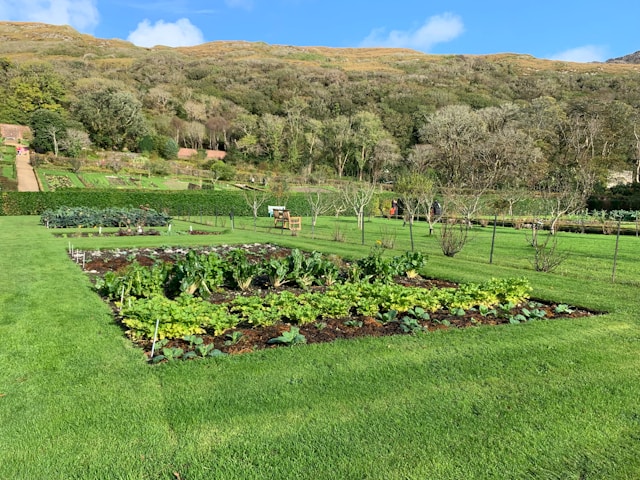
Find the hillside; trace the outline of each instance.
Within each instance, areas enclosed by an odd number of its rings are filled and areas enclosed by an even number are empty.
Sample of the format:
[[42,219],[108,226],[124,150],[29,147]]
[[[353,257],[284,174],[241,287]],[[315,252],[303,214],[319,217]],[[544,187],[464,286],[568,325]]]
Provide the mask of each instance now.
[[300,67],[312,67],[333,68],[349,71],[383,71],[406,72],[408,64],[433,63],[445,63],[454,59],[480,60],[499,65],[507,64],[523,73],[544,71],[621,73],[628,70],[615,64],[622,63],[637,64],[640,52],[608,61],[604,64],[594,63],[587,64],[545,60],[526,55],[511,53],[488,55],[431,55],[407,49],[379,48],[348,48],[304,47],[273,45],[258,42],[222,41],[206,43],[198,46],[173,48],[165,47],[143,48],[119,39],[102,39],[78,32],[70,27],[27,22],[0,22],[0,54],[13,60],[35,60],[45,58],[70,61],[77,59],[108,63],[116,58],[124,62],[170,52],[191,60],[204,59],[222,61],[239,61],[243,62],[272,60]]
[[[154,151],[163,158],[180,147],[227,150],[226,162],[248,162],[264,168],[307,174],[313,173],[366,176],[377,180],[381,172],[394,172],[420,144],[440,148],[424,128],[436,113],[462,105],[468,109],[487,139],[497,133],[519,139],[520,148],[536,148],[531,154],[545,163],[537,168],[545,173],[550,165],[588,155],[598,164],[601,178],[609,168],[635,170],[640,159],[640,148],[634,132],[640,131],[640,64],[624,62],[578,63],[545,60],[515,53],[478,56],[466,55],[431,55],[404,49],[301,47],[244,42],[213,42],[186,48],[140,48],[126,41],[100,39],[77,32],[71,28],[34,23],[0,22],[0,93],[6,101],[0,104],[0,123],[33,124],[35,111],[40,111],[41,139],[55,117],[65,135],[68,128],[74,129],[74,142],[84,135],[93,145],[108,150]],[[51,139],[44,139],[39,151],[53,150]],[[72,153],[88,146],[86,139],[66,151]],[[432,159],[442,157],[431,150]]]
[[640,64],[640,51],[635,51],[637,52],[620,57],[612,59],[607,60],[607,63],[630,64]]

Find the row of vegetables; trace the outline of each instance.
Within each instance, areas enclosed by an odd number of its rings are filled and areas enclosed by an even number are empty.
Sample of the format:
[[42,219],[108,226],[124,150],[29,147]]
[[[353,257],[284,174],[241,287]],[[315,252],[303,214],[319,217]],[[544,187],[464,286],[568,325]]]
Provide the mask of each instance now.
[[138,208],[120,208],[116,207],[106,208],[82,207],[66,207],[47,209],[41,215],[40,223],[50,228],[71,228],[116,227],[149,226],[166,226],[171,220],[170,216],[164,213],[145,206]]
[[[426,257],[416,251],[393,257],[385,257],[379,249],[354,262],[346,262],[314,252],[308,255],[295,248],[285,257],[251,261],[244,250],[236,248],[223,257],[214,252],[202,253],[191,251],[174,262],[159,261],[149,268],[134,262],[120,272],[108,272],[96,282],[96,287],[100,294],[114,302],[130,337],[137,340],[152,339],[156,334],[158,339],[176,339],[191,335],[211,334],[220,335],[229,329],[240,326],[268,326],[281,322],[302,325],[328,319],[364,316],[378,318],[381,322],[392,321],[406,315],[423,320],[436,311],[447,310],[453,315],[461,315],[471,308],[485,315],[498,315],[499,311],[507,311],[528,299],[531,289],[527,279],[495,279],[479,284],[463,284],[456,288],[421,288],[401,285],[393,281],[398,276],[414,277],[426,264]],[[210,302],[212,294],[234,289],[237,293],[222,303]],[[296,292],[280,289],[284,284],[296,287]]]
[[356,316],[368,316],[376,318],[383,322],[394,321],[399,314],[422,312],[413,318],[428,320],[428,313],[446,309],[453,315],[463,315],[467,309],[475,309],[486,315],[498,316],[498,310],[507,312],[528,298],[530,287],[525,279],[493,280],[480,284],[465,284],[457,288],[434,288],[428,289],[376,282],[372,283],[349,283],[336,284],[321,292],[306,292],[297,295],[289,291],[272,292],[265,295],[239,296],[225,304],[215,304],[191,295],[181,295],[172,300],[157,294],[148,298],[129,298],[125,300],[120,313],[123,322],[128,328],[128,335],[137,340],[153,338],[156,323],[159,319],[158,338],[174,338],[207,333],[221,336],[226,330],[239,326],[267,326],[282,322],[301,325],[329,319]]

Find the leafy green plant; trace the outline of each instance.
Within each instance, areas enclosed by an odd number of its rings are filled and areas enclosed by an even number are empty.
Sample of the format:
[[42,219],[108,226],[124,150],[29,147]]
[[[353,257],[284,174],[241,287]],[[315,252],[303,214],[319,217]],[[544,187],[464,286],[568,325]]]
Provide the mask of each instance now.
[[546,312],[544,310],[537,308],[530,310],[527,308],[522,308],[521,312],[526,318],[531,319],[538,319],[543,318],[546,316]]
[[300,332],[299,328],[295,326],[291,326],[289,331],[284,331],[280,336],[273,338],[269,339],[267,343],[272,344],[283,344],[292,346],[294,345],[306,343],[306,337],[298,332]]
[[360,315],[369,316],[378,316],[380,313],[380,303],[379,298],[372,296],[364,295],[360,295],[357,299],[355,306],[356,313]]
[[398,311],[392,309],[385,312],[379,312],[376,316],[377,319],[384,324],[392,322],[396,320],[398,313]]
[[401,330],[405,333],[415,334],[416,333],[425,331],[425,327],[415,318],[409,316],[405,316],[398,320],[398,324]]
[[348,320],[344,322],[344,326],[359,328],[363,326],[363,322],[360,320]]
[[118,272],[106,272],[104,276],[96,280],[95,288],[101,295],[112,300],[124,297],[148,298],[157,295],[163,294],[164,289],[164,285],[168,276],[169,268],[165,263],[157,263],[150,267],[141,266],[138,262],[135,261],[123,270]]
[[418,275],[418,271],[426,265],[427,261],[427,257],[420,252],[415,251],[413,252],[406,252],[402,255],[394,257],[391,263],[392,264],[396,274],[401,275],[405,275],[409,278],[414,278]]
[[497,316],[497,312],[496,309],[485,305],[479,305],[478,310],[480,314],[484,317],[489,316]]
[[200,358],[226,356],[227,354],[214,347],[216,346],[212,343],[207,344],[201,344],[196,346],[193,352],[189,352]]
[[367,278],[384,283],[392,282],[395,271],[390,260],[383,257],[384,249],[379,246],[374,246],[371,250],[369,255],[357,261],[357,263],[360,267],[363,275]]
[[198,253],[191,249],[184,257],[175,262],[171,270],[168,291],[168,296],[175,296],[183,293],[189,295],[198,294],[203,297],[210,294],[224,284],[224,269],[222,260],[214,251],[208,254]]
[[[174,361],[182,358],[184,353],[184,349],[177,347],[164,347],[162,350],[162,354],[154,358],[155,361],[165,360],[170,361]],[[155,358],[159,357],[162,357],[157,360]]]
[[84,227],[88,228],[101,226],[106,227],[120,227],[128,225],[155,226],[165,226],[172,220],[168,215],[149,208],[120,208],[116,207],[106,208],[99,208],[87,206],[65,206],[54,209],[48,209],[43,212],[40,220],[41,224],[54,228]]
[[347,281],[353,283],[359,282],[364,279],[364,275],[362,267],[355,261],[347,266],[346,271]]
[[231,314],[226,306],[211,304],[198,297],[186,296],[181,296],[174,300],[161,296],[155,296],[150,298],[136,299],[126,303],[121,310],[122,322],[130,329],[126,332],[133,338],[152,338],[154,333],[156,320],[159,320],[158,338],[182,338],[187,335],[200,335],[206,332],[206,328],[211,329],[218,334],[229,328],[236,326],[239,321],[238,315]]
[[201,336],[193,335],[185,335],[183,338],[184,341],[188,342],[189,346],[190,349],[194,349],[195,346],[202,345],[204,341],[202,337]]
[[236,345],[244,335],[241,331],[237,330],[234,331],[226,334],[225,336],[227,339],[224,343],[225,346],[229,346]]
[[226,262],[225,279],[230,286],[245,291],[249,289],[254,278],[259,274],[261,270],[260,266],[249,262],[244,251],[239,249],[234,249],[227,255]]
[[332,285],[337,281],[340,271],[336,264],[326,258],[319,252],[315,251],[306,256],[302,255],[299,250],[294,249],[289,257],[290,265],[290,278],[296,282],[301,288],[306,288],[315,283],[319,285]]
[[516,304],[511,302],[509,302],[502,304],[498,304],[498,309],[499,309],[501,313],[505,313],[507,314],[511,312],[516,306]]
[[433,319],[432,321],[437,324],[439,324],[448,327],[451,325],[450,321],[447,319]]
[[315,283],[321,285],[330,286],[336,283],[340,274],[340,269],[333,261],[325,257],[319,252],[314,251],[306,260],[306,267],[308,271],[310,271],[315,278]]
[[430,314],[424,308],[417,306],[413,308],[412,308],[407,311],[407,315],[410,317],[423,321],[429,320],[430,318]]
[[287,281],[287,277],[289,274],[289,266],[286,260],[274,259],[270,259],[267,263],[263,265],[262,270],[268,277],[270,285],[275,288],[279,288],[284,285]]
[[574,308],[573,308],[566,304],[559,304],[554,308],[554,312],[558,314],[570,314],[574,312]]
[[280,320],[281,316],[280,312],[271,308],[262,297],[254,296],[245,297],[239,296],[234,299],[230,305],[230,311],[239,316],[243,323],[247,323],[256,326],[269,326],[274,324]]

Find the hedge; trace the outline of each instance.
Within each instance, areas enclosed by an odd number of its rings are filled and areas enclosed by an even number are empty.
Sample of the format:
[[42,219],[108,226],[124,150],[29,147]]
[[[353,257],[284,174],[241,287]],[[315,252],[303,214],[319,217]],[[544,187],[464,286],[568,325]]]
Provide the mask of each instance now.
[[[240,191],[185,190],[174,191],[93,190],[85,189],[64,189],[51,192],[0,192],[0,215],[8,216],[27,215],[39,215],[48,210],[55,210],[62,207],[86,207],[102,209],[113,207],[124,208],[151,208],[172,216],[201,215],[228,215],[231,211],[238,216],[252,216],[253,212]],[[305,216],[310,215],[310,206],[304,193],[293,193],[288,195],[286,205],[294,215]],[[282,199],[268,198],[258,210],[259,216],[268,216],[268,205],[282,205]],[[387,194],[381,194],[382,198],[390,196]],[[349,210],[345,215],[352,215]],[[378,203],[374,201],[371,206]]]

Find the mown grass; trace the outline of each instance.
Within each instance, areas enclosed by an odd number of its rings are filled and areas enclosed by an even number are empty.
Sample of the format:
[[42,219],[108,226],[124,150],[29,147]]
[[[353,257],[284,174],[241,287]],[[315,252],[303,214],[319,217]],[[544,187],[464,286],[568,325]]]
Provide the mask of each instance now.
[[10,146],[0,145],[0,162],[7,163],[15,163],[16,155],[16,146]]
[[1,175],[7,178],[13,179],[15,180],[16,178],[14,165],[0,165],[0,175]]
[[154,176],[150,177],[146,175],[134,174],[120,174],[116,175],[111,173],[85,172],[79,174],[85,181],[85,182],[95,188],[143,188],[159,190],[165,190],[169,188],[166,186],[167,178]]
[[[312,240],[306,221],[298,237],[273,229],[270,219],[261,219],[254,233],[251,218],[236,219],[234,231],[229,224],[206,228],[191,222],[175,221],[172,234],[153,237],[54,238],[34,217],[0,217],[0,367],[0,478],[246,479],[255,478],[415,479],[558,478],[631,479],[640,477],[640,386],[638,268],[634,254],[640,242],[636,237],[621,237],[617,284],[609,281],[615,237],[562,234],[561,245],[572,253],[556,274],[535,273],[530,264],[531,249],[521,231],[498,229],[493,265],[488,264],[491,229],[476,229],[471,243],[455,258],[445,258],[422,225],[416,225],[416,247],[430,256],[425,275],[477,282],[492,276],[527,276],[534,286],[534,295],[610,312],[598,317],[371,339],[262,351],[230,358],[152,366],[122,336],[107,307],[91,291],[87,277],[65,257],[69,241],[83,249],[179,244],[272,242],[351,257],[363,256],[388,228],[397,229],[395,253],[408,248],[407,227],[383,219],[367,222],[363,247],[353,219],[342,219],[347,241]],[[225,232],[216,236],[180,235],[191,225]],[[316,235],[332,233],[335,218],[322,218]]]

